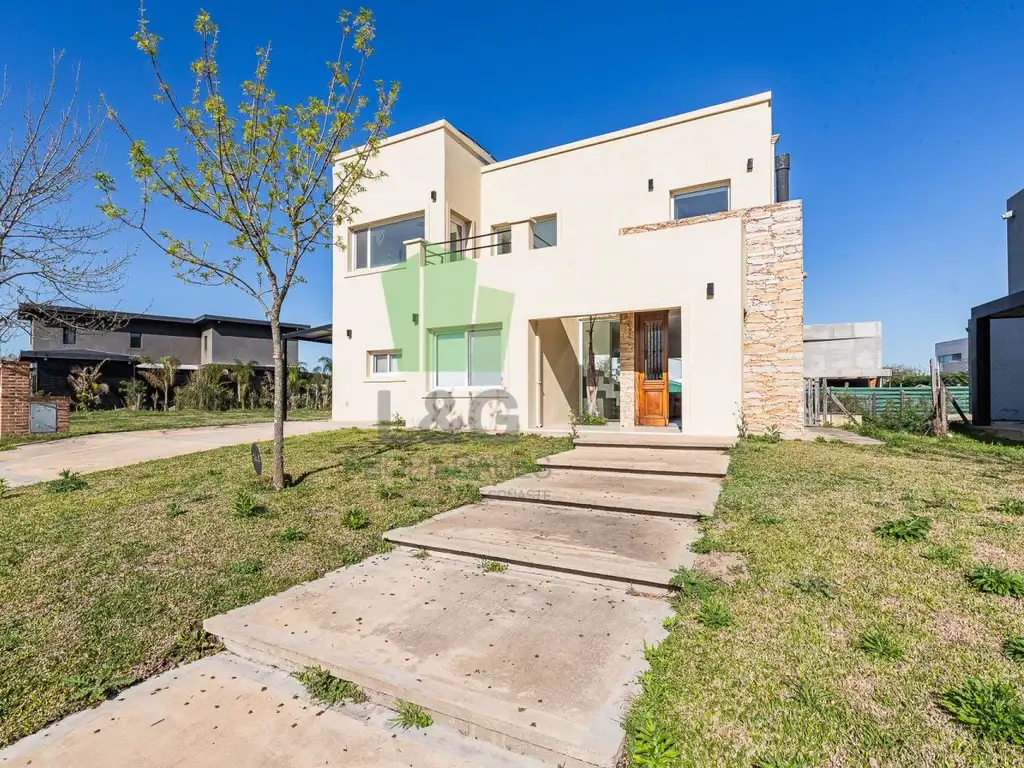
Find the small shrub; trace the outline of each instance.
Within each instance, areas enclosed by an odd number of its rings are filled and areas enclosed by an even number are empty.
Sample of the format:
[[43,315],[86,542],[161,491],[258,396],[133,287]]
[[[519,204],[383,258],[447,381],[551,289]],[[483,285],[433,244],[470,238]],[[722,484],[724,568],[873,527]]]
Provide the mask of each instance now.
[[165,515],[168,519],[173,519],[185,514],[186,509],[176,502],[170,502],[166,504],[164,509]]
[[414,552],[412,556],[413,557],[420,560],[428,558],[430,554],[428,550],[422,548]]
[[711,629],[725,628],[732,624],[733,620],[727,606],[722,602],[712,598],[708,598],[703,601],[700,609],[695,617],[698,622]]
[[872,429],[915,434],[925,434],[931,430],[931,404],[908,399],[905,403],[893,402],[887,403],[882,410],[873,414],[864,414],[862,422],[868,432]]
[[47,490],[51,493],[69,493],[86,488],[88,484],[79,473],[67,469],[62,470],[57,478],[47,483]]
[[259,516],[266,510],[251,493],[245,490],[239,490],[236,494],[233,504],[233,513],[236,517],[245,518],[249,518]]
[[581,426],[605,426],[609,421],[604,416],[597,414],[593,414],[583,411],[578,415],[576,423]]
[[957,721],[982,737],[1003,741],[1016,745],[1024,745],[1024,702],[1015,688],[1007,683],[996,680],[970,678],[961,685],[946,690],[939,698],[939,705]]
[[359,510],[353,510],[348,512],[343,516],[342,521],[343,526],[351,530],[359,530],[369,526],[369,520],[363,512]]
[[1016,498],[1005,498],[997,506],[997,510],[1001,513],[1007,515],[1020,516],[1024,516],[1024,499]]
[[672,737],[648,715],[638,728],[631,741],[629,750],[631,766],[638,766],[642,768],[672,768],[678,764],[680,753]]
[[873,532],[881,538],[906,542],[915,542],[923,540],[927,536],[931,523],[929,518],[921,516],[911,516],[887,521],[874,528]]
[[1017,598],[1024,597],[1024,574],[1013,572],[987,565],[980,565],[972,568],[967,572],[966,577],[969,583],[981,592],[995,594],[999,596],[1008,596]]
[[721,582],[706,574],[696,570],[681,567],[676,570],[669,583],[673,586],[678,588],[680,594],[696,598],[702,600],[707,598],[721,586]]
[[381,427],[406,427],[406,419],[398,413],[396,412],[388,419],[380,420],[374,425]]
[[280,531],[279,531],[274,534],[277,539],[282,542],[296,542],[306,540],[307,536],[306,532],[298,527],[290,526]]
[[713,540],[710,535],[705,534],[690,545],[691,552],[698,554],[707,554],[714,551],[719,547],[718,543]]
[[86,677],[73,677],[67,678],[67,682],[72,688],[70,701],[83,701],[90,704],[104,701],[117,691],[135,682],[135,677],[118,677],[108,670]]
[[830,600],[836,598],[836,588],[833,583],[817,575],[811,575],[799,579],[793,580],[792,585],[800,591],[806,594],[820,596]]
[[292,676],[305,687],[310,698],[319,703],[328,705],[348,703],[362,703],[367,701],[369,697],[355,684],[349,681],[336,677],[326,670],[317,666],[307,666]]
[[778,525],[785,522],[785,518],[779,516],[767,515],[758,515],[752,518],[752,521],[760,525]]
[[777,425],[772,424],[768,426],[763,436],[764,440],[770,443],[779,443],[782,439],[782,435]]
[[391,486],[383,484],[379,484],[376,488],[376,494],[379,499],[384,500],[392,500],[400,497],[401,493],[395,488]]
[[900,659],[904,655],[904,650],[897,640],[883,630],[876,629],[865,631],[854,640],[854,647],[870,656],[883,660],[892,661]]
[[248,575],[256,575],[261,573],[263,569],[263,565],[261,560],[254,558],[247,558],[233,563],[229,566],[229,570],[233,573]]
[[430,715],[425,712],[423,708],[419,705],[409,701],[398,699],[395,702],[396,716],[389,721],[405,730],[412,728],[423,729],[432,725],[433,721]]
[[1024,662],[1024,636],[1019,635],[1017,636],[1011,636],[1006,638],[1003,643],[1002,648],[1004,655],[1009,659],[1015,662]]
[[486,573],[505,572],[508,568],[507,564],[492,560],[485,560],[480,562],[479,566],[482,571]]
[[0,477],[0,499],[6,498],[10,494],[11,487],[8,482],[5,478]]
[[940,546],[933,546],[921,552],[921,557],[931,561],[943,563],[952,563],[959,559],[958,551],[950,547]]

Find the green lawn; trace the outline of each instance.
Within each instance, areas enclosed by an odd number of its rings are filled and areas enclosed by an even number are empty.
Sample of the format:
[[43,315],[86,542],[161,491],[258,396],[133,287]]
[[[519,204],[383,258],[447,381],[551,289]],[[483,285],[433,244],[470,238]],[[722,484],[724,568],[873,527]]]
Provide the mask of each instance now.
[[[251,410],[236,409],[214,412],[186,410],[156,411],[151,410],[131,411],[125,409],[89,411],[85,412],[71,411],[69,433],[13,437],[0,437],[0,450],[12,448],[25,443],[99,433],[189,427],[240,424],[273,421],[273,410],[264,408]],[[288,419],[297,421],[330,419],[330,411],[307,409],[295,409],[289,412]]]
[[[750,578],[731,587],[720,586],[710,600],[724,605],[733,623],[714,630],[703,624],[721,613],[694,596],[676,598],[676,619],[665,642],[648,652],[652,666],[626,724],[634,745],[664,736],[663,748],[673,742],[681,757],[663,765],[704,766],[1024,766],[1024,748],[993,738],[981,738],[956,722],[938,705],[941,694],[971,677],[1002,680],[1024,695],[1024,663],[1008,660],[1002,648],[1005,637],[1024,634],[1024,600],[977,592],[964,577],[970,567],[985,563],[1024,572],[1024,505],[1011,500],[1024,496],[1024,448],[986,445],[958,435],[945,442],[925,437],[888,436],[885,447],[745,440],[734,450],[730,473],[705,542],[711,550],[743,553],[750,567]],[[911,516],[927,516],[931,523],[925,540],[911,543],[881,538],[873,529],[886,521]],[[1024,710],[1003,713],[1024,739]],[[652,736],[637,739],[642,728]]]
[[[500,437],[409,432],[389,433],[351,429],[288,439],[286,468],[296,479],[296,486],[275,494],[253,475],[248,446],[226,448],[84,476],[88,487],[68,493],[51,493],[42,485],[15,489],[0,501],[0,744],[8,743],[84,706],[110,691],[159,672],[175,663],[215,651],[199,629],[204,618],[261,598],[383,550],[382,532],[390,525],[405,526],[477,498],[479,487],[531,470],[534,458],[567,449],[568,441],[534,436]],[[240,516],[255,504],[254,516]]]

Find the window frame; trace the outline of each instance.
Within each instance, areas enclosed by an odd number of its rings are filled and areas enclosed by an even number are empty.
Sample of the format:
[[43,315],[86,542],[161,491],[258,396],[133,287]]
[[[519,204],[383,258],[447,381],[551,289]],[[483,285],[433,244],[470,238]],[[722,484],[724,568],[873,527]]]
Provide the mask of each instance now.
[[[143,349],[143,334],[140,332],[129,332],[129,349]],[[138,344],[133,344],[137,337]]]
[[[368,377],[376,379],[394,378],[402,374],[400,363],[402,355],[402,350],[398,349],[390,349],[388,350],[371,350],[367,352]],[[375,362],[378,357],[383,357],[387,359],[387,366],[388,370],[385,372],[377,372]]]
[[71,326],[64,325],[62,328],[62,345],[67,346],[75,346],[77,343],[77,329]]
[[[502,324],[491,323],[487,324],[459,327],[430,329],[429,333],[431,337],[431,370],[429,374],[430,385],[433,389],[456,390],[476,390],[480,391],[504,387],[505,372],[504,367],[504,358],[499,348],[499,357],[502,361],[501,370],[497,371],[500,377],[498,383],[478,384],[472,384],[472,343],[471,334],[483,331],[498,331],[499,343],[503,347],[505,343]],[[452,385],[442,385],[438,381],[437,361],[439,357],[437,346],[439,336],[449,334],[462,333],[465,338],[466,355],[465,382],[460,384]]]
[[[403,248],[401,261],[395,263],[374,266],[372,262],[373,242],[371,235],[373,229],[401,223],[419,219],[423,222],[423,238],[426,238],[426,210],[416,212],[349,228],[349,272],[360,272],[385,269],[402,265],[406,262],[406,255]],[[360,234],[366,234],[366,266],[358,266],[358,242]]]
[[[557,247],[560,239],[559,234],[559,218],[557,213],[547,214],[547,215],[532,217],[530,223],[530,236],[529,243],[531,249],[543,249],[553,247]],[[536,238],[534,229],[536,224],[548,222],[549,221],[554,223],[555,236],[554,242],[546,245],[537,246],[535,242]]]
[[[669,215],[671,221],[683,221],[700,216],[727,212],[732,210],[731,185],[730,180],[723,180],[701,185],[671,190],[669,194]],[[724,211],[717,211],[706,214],[695,214],[677,218],[675,202],[677,198],[695,196],[718,190],[724,189],[726,193],[726,206]]]
[[[492,253],[496,256],[510,255],[512,252],[512,224],[492,225]],[[506,232],[508,236],[507,242],[502,242],[501,237]],[[508,250],[501,250],[506,247]]]

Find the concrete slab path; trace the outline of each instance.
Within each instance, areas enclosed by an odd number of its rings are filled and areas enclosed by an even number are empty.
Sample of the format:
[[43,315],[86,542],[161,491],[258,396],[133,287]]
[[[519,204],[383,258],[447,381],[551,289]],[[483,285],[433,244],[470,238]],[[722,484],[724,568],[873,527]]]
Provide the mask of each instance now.
[[387,532],[384,537],[394,543],[431,550],[488,559],[640,585],[667,588],[675,567],[692,566],[694,555],[688,547],[701,536],[694,520],[511,501],[487,501],[440,514],[416,526]]
[[635,447],[580,446],[566,452],[538,459],[536,464],[548,468],[554,468],[625,472],[648,474],[718,477],[724,477],[728,470],[729,457],[720,451],[704,450],[687,450]]
[[[83,474],[227,446],[272,440],[273,423],[252,424],[104,433],[26,444],[0,454],[0,476],[14,487],[52,480],[64,469],[71,469]],[[285,424],[285,436],[303,435],[342,428],[342,424],[326,421],[294,421]]]
[[326,708],[308,700],[304,688],[286,674],[222,653],[152,678],[94,709],[85,710],[0,751],[0,765],[4,768],[184,768],[309,768],[313,766],[347,766],[358,768],[543,768],[541,764],[486,743],[466,741],[455,730],[438,725],[422,731],[403,731],[386,722],[394,713],[371,705],[347,705],[343,708]]

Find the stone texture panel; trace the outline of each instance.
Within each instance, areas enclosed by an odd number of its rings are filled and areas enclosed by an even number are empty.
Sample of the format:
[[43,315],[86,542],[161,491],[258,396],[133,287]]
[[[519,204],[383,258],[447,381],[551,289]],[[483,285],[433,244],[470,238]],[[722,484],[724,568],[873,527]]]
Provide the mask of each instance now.
[[620,324],[620,427],[625,428],[631,428],[635,426],[635,313],[621,313],[619,318]]

